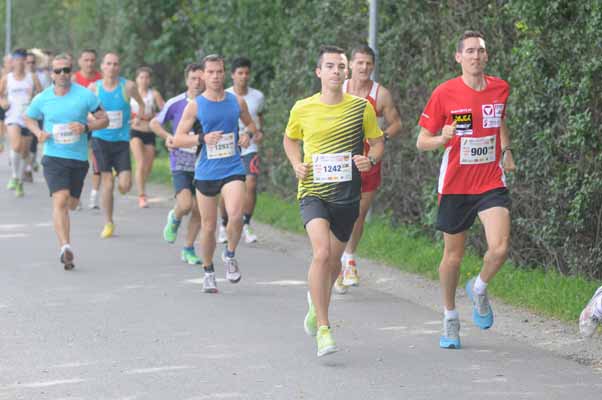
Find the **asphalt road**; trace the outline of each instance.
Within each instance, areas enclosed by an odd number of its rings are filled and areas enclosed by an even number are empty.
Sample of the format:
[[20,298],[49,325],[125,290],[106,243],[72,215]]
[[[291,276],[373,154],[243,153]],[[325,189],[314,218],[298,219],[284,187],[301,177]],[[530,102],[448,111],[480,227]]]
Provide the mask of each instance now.
[[151,208],[138,210],[134,196],[116,196],[116,237],[103,241],[99,237],[102,226],[101,212],[86,210],[72,213],[72,243],[76,258],[76,269],[67,273],[58,262],[58,246],[51,222],[51,203],[40,172],[35,183],[25,185],[26,197],[17,199],[3,187],[9,176],[5,152],[0,159],[0,399],[411,399],[601,399],[602,375],[594,369],[560,357],[553,353],[526,345],[496,331],[482,332],[463,321],[462,330],[463,350],[439,350],[440,313],[397,296],[376,289],[368,283],[344,296],[336,296],[331,310],[334,336],[341,351],[318,360],[314,340],[305,335],[302,326],[305,309],[305,279],[309,256],[306,239],[282,234],[268,227],[258,226],[261,242],[251,246],[243,244],[237,253],[244,278],[236,286],[224,281],[223,266],[216,256],[219,295],[204,294],[201,289],[202,270],[179,262],[180,242],[172,246],[162,241],[161,233],[166,215],[172,202],[168,188],[151,187]]

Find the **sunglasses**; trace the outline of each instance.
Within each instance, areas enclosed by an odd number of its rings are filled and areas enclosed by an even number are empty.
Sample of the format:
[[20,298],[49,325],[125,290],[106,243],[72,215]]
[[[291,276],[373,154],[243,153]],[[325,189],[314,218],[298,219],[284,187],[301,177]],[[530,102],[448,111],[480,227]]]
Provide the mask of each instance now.
[[66,74],[70,74],[71,72],[71,68],[69,67],[62,67],[64,68],[53,69],[53,73],[59,75],[62,73]]

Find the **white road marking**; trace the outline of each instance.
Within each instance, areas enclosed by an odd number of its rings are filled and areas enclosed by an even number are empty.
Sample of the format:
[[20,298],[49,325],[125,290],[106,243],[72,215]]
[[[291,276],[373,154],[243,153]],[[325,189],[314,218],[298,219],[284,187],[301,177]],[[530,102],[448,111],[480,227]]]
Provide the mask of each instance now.
[[15,388],[38,388],[54,386],[68,384],[73,384],[85,382],[85,379],[80,379],[79,378],[75,379],[55,380],[52,381],[36,382],[10,385],[10,387]]
[[384,331],[395,331],[404,330],[408,328],[405,326],[389,326],[391,327],[387,327],[379,328],[379,330]]
[[144,368],[125,371],[124,373],[129,375],[132,374],[145,374],[161,372],[170,371],[189,369],[193,369],[196,367],[188,366],[164,366],[162,367]]
[[26,227],[28,225],[22,224],[0,224],[0,231],[5,231],[18,229],[22,229]]
[[28,237],[29,235],[22,233],[16,233],[14,234],[0,234],[0,239],[6,239],[17,238],[21,238]]
[[291,286],[306,285],[307,283],[306,281],[296,280],[277,280],[279,281],[258,282],[255,284],[260,285],[265,285],[284,286]]
[[[202,286],[203,282],[203,278],[200,278],[196,279],[192,279],[184,281],[184,283],[201,284]],[[226,282],[226,279],[222,278],[216,278],[216,282]]]

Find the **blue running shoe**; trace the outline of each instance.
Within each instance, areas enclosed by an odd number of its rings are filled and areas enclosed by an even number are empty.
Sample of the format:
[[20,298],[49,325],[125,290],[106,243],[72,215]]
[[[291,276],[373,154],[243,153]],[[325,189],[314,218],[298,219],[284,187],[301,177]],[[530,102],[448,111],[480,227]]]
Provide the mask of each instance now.
[[460,339],[459,335],[460,327],[460,321],[456,318],[452,318],[448,319],[444,318],[443,323],[443,334],[440,338],[440,347],[447,349],[460,349],[461,347]]
[[473,290],[475,279],[475,277],[467,282],[466,287],[466,291],[469,298],[473,304],[473,322],[482,330],[488,329],[494,324],[494,318],[493,311],[490,305],[486,291],[483,295],[476,294]]

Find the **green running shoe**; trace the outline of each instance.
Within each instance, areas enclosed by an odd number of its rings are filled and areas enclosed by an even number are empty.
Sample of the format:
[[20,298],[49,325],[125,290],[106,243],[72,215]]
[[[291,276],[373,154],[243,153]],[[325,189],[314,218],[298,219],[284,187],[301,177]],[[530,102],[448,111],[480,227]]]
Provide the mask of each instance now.
[[182,249],[181,253],[181,257],[182,261],[188,263],[186,264],[195,265],[200,264],[202,263],[199,257],[195,254],[194,250],[188,249],[184,248],[186,249]]
[[167,218],[167,222],[164,228],[163,233],[163,239],[169,243],[175,243],[177,236],[177,232],[180,224],[175,222],[175,211],[172,209],[168,214]]
[[335,342],[331,334],[329,326],[319,326],[316,337],[318,351],[317,352],[317,356],[320,357],[330,354],[334,353],[338,350]]
[[23,197],[24,195],[23,184],[22,182],[18,182],[15,189],[15,196],[18,197]]
[[304,329],[306,334],[310,336],[316,336],[317,330],[317,323],[315,311],[315,308],[311,300],[310,294],[308,290],[307,294],[308,310],[304,320]]
[[18,181],[16,178],[12,178],[8,181],[7,188],[9,190],[15,190],[17,186]]

